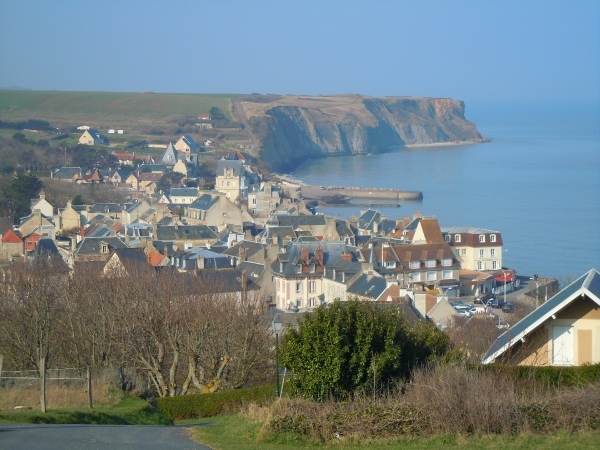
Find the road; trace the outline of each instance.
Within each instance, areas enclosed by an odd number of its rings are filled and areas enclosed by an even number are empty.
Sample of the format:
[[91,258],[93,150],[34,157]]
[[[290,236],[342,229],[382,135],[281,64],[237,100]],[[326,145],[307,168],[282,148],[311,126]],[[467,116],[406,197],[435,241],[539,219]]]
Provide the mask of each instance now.
[[246,115],[241,104],[239,100],[233,100],[233,112],[244,127],[250,138],[251,142],[251,148],[248,152],[253,156],[258,156],[258,140],[254,134],[251,127],[248,123]]
[[169,427],[165,426],[142,426],[126,425],[122,426],[102,425],[56,425],[42,424],[38,425],[12,424],[0,424],[0,450],[14,450],[12,449],[27,450],[111,450],[115,449],[124,450],[134,449],[155,450],[211,450],[209,447],[194,442],[189,436],[191,425]]

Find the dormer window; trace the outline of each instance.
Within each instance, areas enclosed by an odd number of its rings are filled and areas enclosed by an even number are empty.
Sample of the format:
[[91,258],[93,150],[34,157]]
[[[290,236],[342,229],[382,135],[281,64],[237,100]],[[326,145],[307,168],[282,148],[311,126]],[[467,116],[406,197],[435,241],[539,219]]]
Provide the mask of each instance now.
[[427,260],[426,266],[429,268],[432,268],[436,266],[436,260],[434,259],[431,259]]
[[495,234],[491,234],[490,237],[490,242],[496,242],[496,236]]
[[480,243],[484,243],[485,241],[485,235],[479,235],[479,241]]
[[389,261],[385,263],[385,267],[388,268],[395,268],[396,266],[396,262],[394,261]]
[[451,238],[450,235],[445,235],[444,237],[446,242],[451,242]]
[[444,258],[442,261],[442,265],[447,267],[452,265],[452,258]]
[[103,254],[107,254],[108,252],[108,248],[109,248],[107,243],[103,242],[101,244],[101,253]]
[[410,261],[409,266],[410,269],[416,269],[420,268],[420,261]]
[[455,237],[455,242],[461,242],[461,236],[460,234],[456,234]]
[[302,265],[300,264],[299,263],[296,267],[296,269],[297,273],[301,273],[302,271]]

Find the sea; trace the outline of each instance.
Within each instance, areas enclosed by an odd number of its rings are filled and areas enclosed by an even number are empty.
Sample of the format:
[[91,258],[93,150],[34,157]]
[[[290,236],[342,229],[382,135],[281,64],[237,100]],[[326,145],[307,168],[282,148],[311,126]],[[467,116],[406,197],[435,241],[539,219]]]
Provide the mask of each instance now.
[[[563,285],[593,268],[600,270],[600,104],[579,102],[467,102],[465,115],[490,142],[477,144],[403,148],[382,154],[325,158],[306,161],[289,175],[305,184],[393,188],[422,191],[424,198],[418,202],[401,202],[397,205],[373,206],[388,218],[411,217],[416,213],[437,218],[441,227],[467,226],[500,231],[503,239],[503,265],[516,270],[518,275],[557,278]],[[319,207],[318,212],[342,218],[360,214],[367,206],[350,204],[342,207]]]

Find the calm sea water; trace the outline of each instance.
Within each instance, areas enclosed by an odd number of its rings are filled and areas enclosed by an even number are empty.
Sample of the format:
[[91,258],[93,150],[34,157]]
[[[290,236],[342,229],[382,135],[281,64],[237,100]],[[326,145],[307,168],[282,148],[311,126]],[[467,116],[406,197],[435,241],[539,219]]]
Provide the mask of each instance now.
[[[477,125],[478,130],[493,141],[486,144],[402,149],[388,154],[335,158],[307,161],[291,175],[308,184],[383,187],[423,191],[423,202],[403,202],[400,207],[377,208],[389,218],[411,216],[416,211],[438,218],[441,226],[471,226],[501,231],[504,242],[504,265],[515,269],[522,275],[538,274],[563,280],[579,276],[591,268],[600,269],[600,104],[533,104],[467,103],[466,117]],[[322,207],[321,212],[343,218],[359,213],[361,207]]]

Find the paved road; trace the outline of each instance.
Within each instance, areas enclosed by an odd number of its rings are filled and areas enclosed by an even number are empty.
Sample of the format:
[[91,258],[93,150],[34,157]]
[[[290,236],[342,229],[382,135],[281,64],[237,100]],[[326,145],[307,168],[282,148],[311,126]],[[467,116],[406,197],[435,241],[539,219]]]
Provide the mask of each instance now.
[[0,449],[39,450],[125,450],[133,449],[156,450],[210,450],[209,447],[194,442],[188,435],[190,431],[190,425],[169,427],[163,426],[130,426],[92,425],[38,425],[0,424]]

